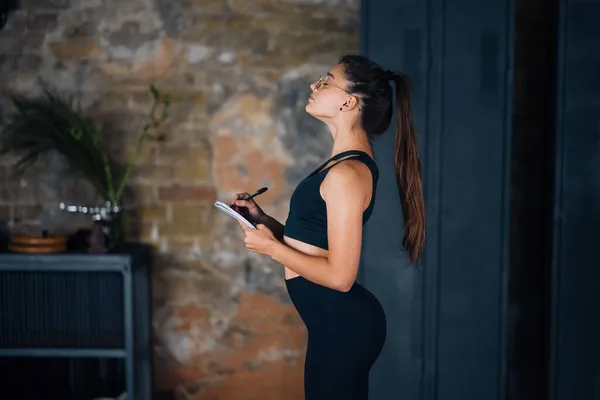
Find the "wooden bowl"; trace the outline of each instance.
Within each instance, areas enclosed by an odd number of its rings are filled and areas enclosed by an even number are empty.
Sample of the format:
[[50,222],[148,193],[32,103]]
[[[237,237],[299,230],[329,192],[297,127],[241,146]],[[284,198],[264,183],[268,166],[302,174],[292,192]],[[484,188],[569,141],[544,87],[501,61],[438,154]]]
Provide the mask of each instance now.
[[54,235],[52,234],[45,235],[39,234],[27,234],[22,233],[11,235],[8,248],[11,252],[20,253],[39,254],[64,252],[67,248],[67,236],[59,234]]

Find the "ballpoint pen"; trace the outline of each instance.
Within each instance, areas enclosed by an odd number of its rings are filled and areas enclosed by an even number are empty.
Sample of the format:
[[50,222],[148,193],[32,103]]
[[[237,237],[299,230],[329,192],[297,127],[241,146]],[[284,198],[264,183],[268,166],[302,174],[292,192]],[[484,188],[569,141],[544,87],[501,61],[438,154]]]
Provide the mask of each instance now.
[[[247,201],[267,191],[268,189],[267,187],[263,187],[259,189],[256,192],[249,196],[241,200],[243,200]],[[235,203],[230,206],[231,207],[233,208],[235,205]]]

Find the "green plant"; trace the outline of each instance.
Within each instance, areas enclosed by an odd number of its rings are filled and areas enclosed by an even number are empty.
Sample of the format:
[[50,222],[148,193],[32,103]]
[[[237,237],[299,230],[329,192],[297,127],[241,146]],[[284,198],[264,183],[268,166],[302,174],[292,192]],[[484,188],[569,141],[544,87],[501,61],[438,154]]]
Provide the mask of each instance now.
[[103,132],[97,129],[93,121],[82,112],[74,107],[72,102],[45,88],[42,96],[33,98],[18,96],[11,97],[14,110],[0,134],[0,154],[19,151],[22,155],[14,167],[17,172],[22,172],[38,159],[42,154],[51,151],[57,151],[62,155],[73,169],[80,171],[104,199],[114,205],[120,204],[133,167],[137,163],[145,141],[157,139],[151,133],[165,121],[170,102],[168,97],[163,98],[155,86],[150,86],[150,93],[153,101],[148,121],[143,125],[132,160],[126,165],[122,165],[109,154],[103,141]]
[[[58,151],[73,169],[80,172],[95,188],[102,198],[113,206],[122,206],[122,198],[130,177],[132,169],[138,162],[145,141],[157,139],[152,133],[167,119],[170,101],[168,97],[163,97],[155,87],[151,86],[149,90],[152,100],[149,119],[141,128],[133,158],[129,163],[121,164],[108,152],[102,131],[97,128],[93,120],[74,106],[74,102],[58,95],[54,91],[44,88],[42,96],[31,98],[20,96],[12,96],[12,102],[14,109],[0,132],[0,155],[14,152],[22,154],[14,168],[17,173],[22,172],[33,164],[43,154],[50,151]],[[118,215],[115,219],[118,225],[122,216]]]

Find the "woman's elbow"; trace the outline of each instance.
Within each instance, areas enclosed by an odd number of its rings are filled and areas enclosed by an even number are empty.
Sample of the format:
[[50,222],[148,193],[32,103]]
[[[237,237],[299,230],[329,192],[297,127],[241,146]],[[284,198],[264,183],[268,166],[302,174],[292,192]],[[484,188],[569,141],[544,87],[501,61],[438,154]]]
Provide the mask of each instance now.
[[350,291],[353,285],[354,284],[350,284],[348,285],[344,285],[340,286],[337,290],[345,293]]
[[350,291],[354,284],[357,274],[359,264],[353,265],[345,260],[343,262],[340,260],[333,262],[330,261],[329,278],[330,288],[342,292],[346,292]]
[[334,280],[334,285],[333,283],[332,288],[338,291],[342,292],[346,292],[350,291],[354,284],[354,278],[346,277],[338,277],[338,278]]

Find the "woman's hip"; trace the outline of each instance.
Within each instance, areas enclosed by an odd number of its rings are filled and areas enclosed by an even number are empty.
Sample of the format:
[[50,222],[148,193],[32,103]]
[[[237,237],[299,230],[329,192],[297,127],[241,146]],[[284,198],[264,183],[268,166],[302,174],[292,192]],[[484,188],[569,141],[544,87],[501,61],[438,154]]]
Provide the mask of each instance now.
[[297,310],[307,326],[308,330],[347,331],[356,331],[365,335],[370,334],[380,335],[386,328],[386,319],[384,311],[380,303],[375,296],[360,284],[355,283],[347,293],[339,291],[315,284],[302,277],[298,277],[289,281],[287,285],[289,294]]

